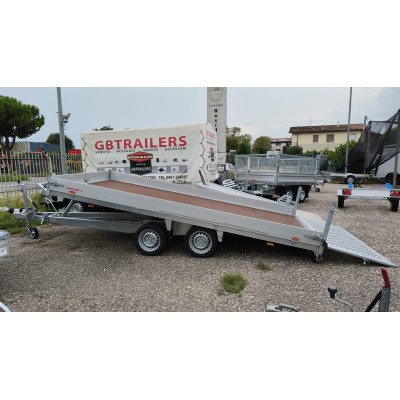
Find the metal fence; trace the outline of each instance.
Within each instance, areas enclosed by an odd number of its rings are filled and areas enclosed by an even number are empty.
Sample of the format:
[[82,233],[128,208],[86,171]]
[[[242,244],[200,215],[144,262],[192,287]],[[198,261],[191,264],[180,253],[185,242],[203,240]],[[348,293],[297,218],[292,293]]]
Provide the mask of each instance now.
[[[20,195],[20,184],[25,184],[29,191],[38,191],[37,183],[45,181],[51,174],[62,174],[61,157],[59,153],[27,152],[10,152],[0,152],[0,199],[3,199]],[[83,172],[82,167],[82,159],[80,154],[67,155],[67,173],[76,173]]]

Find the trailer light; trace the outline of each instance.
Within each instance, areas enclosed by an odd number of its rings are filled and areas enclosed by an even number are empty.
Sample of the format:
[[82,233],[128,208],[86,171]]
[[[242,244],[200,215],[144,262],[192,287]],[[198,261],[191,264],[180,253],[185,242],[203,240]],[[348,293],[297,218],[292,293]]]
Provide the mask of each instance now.
[[301,240],[297,237],[293,237],[290,239],[294,242],[297,242]]
[[350,189],[343,189],[343,195],[344,195],[348,196],[352,194],[352,190]]
[[400,191],[396,190],[391,190],[390,192],[390,196],[395,197],[400,197]]

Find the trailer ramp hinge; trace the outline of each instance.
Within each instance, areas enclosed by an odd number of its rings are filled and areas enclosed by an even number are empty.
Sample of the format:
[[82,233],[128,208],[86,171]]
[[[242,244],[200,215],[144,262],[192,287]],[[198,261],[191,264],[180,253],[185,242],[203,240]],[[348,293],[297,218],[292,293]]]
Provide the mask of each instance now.
[[318,235],[307,235],[306,233],[305,237],[306,237],[313,240],[324,242],[325,240],[326,239],[322,236]]

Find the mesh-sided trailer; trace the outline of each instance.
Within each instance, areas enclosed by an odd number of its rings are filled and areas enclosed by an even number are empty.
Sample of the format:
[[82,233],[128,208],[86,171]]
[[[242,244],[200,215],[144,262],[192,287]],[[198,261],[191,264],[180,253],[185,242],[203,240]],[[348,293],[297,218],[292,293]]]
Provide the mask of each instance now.
[[[167,245],[168,237],[172,235],[183,235],[185,239],[185,247],[194,257],[207,257],[213,254],[217,248],[218,242],[222,242],[225,233],[235,234],[312,251],[315,261],[320,261],[325,247],[358,257],[365,261],[370,261],[389,266],[395,266],[392,262],[384,257],[342,228],[331,225],[335,207],[333,203],[329,209],[326,221],[313,214],[297,210],[297,202],[292,201],[285,203],[272,201],[210,183],[189,185],[169,183],[111,171],[98,172],[69,175],[53,176],[41,186],[44,194],[50,198],[57,195],[72,200],[64,210],[51,212],[39,213],[34,206],[29,208],[28,198],[25,191],[25,209],[14,211],[14,217],[26,220],[30,238],[38,238],[38,229],[31,226],[30,221],[37,220],[43,222],[95,228],[134,234],[135,245],[140,252],[146,255],[156,255],[161,253]],[[120,211],[113,213],[77,213],[69,212],[75,201],[90,202],[99,205],[113,208]]]
[[323,159],[321,155],[316,157],[294,156],[279,154],[268,154],[264,155],[239,155],[235,156],[235,170],[236,174],[235,179],[247,192],[264,196],[270,198],[275,195],[281,196],[288,195],[294,199],[301,186],[300,202],[302,202],[307,198],[312,187],[319,191],[319,185],[324,185],[324,180],[320,172]]

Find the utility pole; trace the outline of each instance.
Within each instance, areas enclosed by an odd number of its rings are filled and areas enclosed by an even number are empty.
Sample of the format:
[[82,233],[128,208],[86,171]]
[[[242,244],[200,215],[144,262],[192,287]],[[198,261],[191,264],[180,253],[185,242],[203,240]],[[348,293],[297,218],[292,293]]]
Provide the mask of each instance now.
[[346,147],[345,167],[345,173],[347,173],[348,167],[349,144],[350,126],[351,107],[352,95],[352,87],[350,87],[349,109],[348,116],[347,136]]
[[399,154],[400,136],[400,110],[398,110],[397,117],[397,123],[396,142],[396,153],[394,162],[393,181],[393,186],[396,186],[397,182],[398,170],[398,158]]
[[61,88],[57,87],[58,109],[59,130],[60,146],[61,160],[61,164],[62,174],[66,174],[67,172],[67,160],[65,144],[64,123],[67,123],[69,118],[70,114],[66,116],[63,115],[61,95]]

